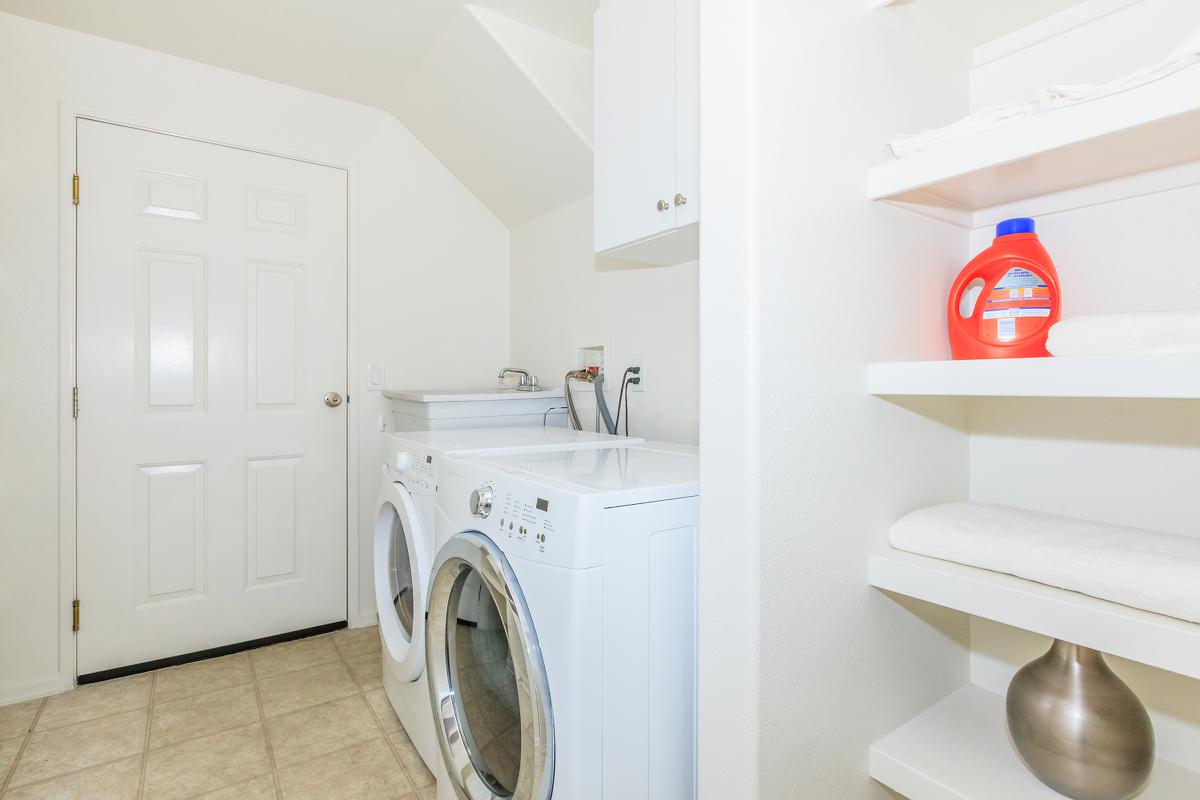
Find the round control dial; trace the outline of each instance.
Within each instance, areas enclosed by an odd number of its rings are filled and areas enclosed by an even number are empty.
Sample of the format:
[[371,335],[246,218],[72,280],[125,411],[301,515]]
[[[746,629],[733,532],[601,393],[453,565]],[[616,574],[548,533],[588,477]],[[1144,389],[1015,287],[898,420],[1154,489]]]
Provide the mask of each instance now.
[[481,518],[487,518],[491,512],[494,500],[494,491],[492,487],[485,485],[473,491],[470,497],[470,509],[472,514]]

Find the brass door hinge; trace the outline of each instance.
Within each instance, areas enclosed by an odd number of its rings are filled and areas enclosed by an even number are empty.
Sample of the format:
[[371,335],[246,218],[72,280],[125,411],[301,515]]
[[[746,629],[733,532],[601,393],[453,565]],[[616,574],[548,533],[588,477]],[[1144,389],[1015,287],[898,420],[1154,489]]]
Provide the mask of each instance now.
[[73,418],[78,419],[79,413],[79,392],[78,387],[73,387],[72,400],[72,406]]
[[76,598],[72,604],[72,631],[77,632],[80,628],[80,601]]
[[72,200],[74,205],[78,205],[80,200],[80,178],[78,174],[74,174],[72,177]]

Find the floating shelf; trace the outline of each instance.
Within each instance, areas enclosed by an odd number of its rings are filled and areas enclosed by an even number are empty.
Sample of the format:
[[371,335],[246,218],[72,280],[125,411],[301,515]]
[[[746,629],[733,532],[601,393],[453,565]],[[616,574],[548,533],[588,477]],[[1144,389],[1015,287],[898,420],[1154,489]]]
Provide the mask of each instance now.
[[1200,399],[1200,354],[1169,355],[1015,359],[880,363],[870,364],[868,371],[868,393],[875,395],[1114,398]]
[[[961,689],[874,744],[870,751],[870,774],[876,781],[913,800],[1063,800],[1062,796],[1045,786],[1027,770],[1007,738],[1004,697],[974,686]],[[1156,764],[1149,786],[1137,800],[1176,800],[1200,796],[1200,774],[1160,758]]]
[[869,583],[874,587],[1105,652],[1194,678],[1200,678],[1200,625],[1000,573],[900,551],[888,547],[869,556]]
[[1194,66],[1152,83],[1122,93],[1019,119],[951,141],[929,151],[882,164],[868,171],[868,197],[977,210],[1140,173],[1200,160],[1200,66]]

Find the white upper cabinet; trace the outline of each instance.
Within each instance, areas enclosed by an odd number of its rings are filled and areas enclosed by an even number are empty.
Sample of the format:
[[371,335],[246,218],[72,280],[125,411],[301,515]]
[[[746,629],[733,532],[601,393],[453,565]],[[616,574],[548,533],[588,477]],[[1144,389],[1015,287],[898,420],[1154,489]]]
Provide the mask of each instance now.
[[595,65],[594,186],[595,250],[600,254],[657,264],[681,263],[698,257],[698,0],[604,0],[595,15],[594,42]]

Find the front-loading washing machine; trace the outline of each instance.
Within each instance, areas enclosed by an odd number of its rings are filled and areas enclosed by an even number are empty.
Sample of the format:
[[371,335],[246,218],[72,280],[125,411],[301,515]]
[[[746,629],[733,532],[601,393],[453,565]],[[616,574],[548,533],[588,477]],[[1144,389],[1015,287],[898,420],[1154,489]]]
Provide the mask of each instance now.
[[695,799],[696,548],[699,496],[697,456],[631,446],[624,449],[451,458],[442,465],[437,502],[437,552],[429,591],[426,644],[428,683],[445,778],[438,788],[439,800],[689,800]]
[[425,676],[424,636],[428,582],[435,545],[435,499],[442,460],[452,454],[506,453],[623,447],[641,443],[642,439],[555,428],[522,427],[449,431],[424,431],[385,435],[382,483],[377,508],[374,541],[374,583],[382,649],[384,690],[415,747],[436,777],[440,774],[441,761],[433,731],[433,718]]

